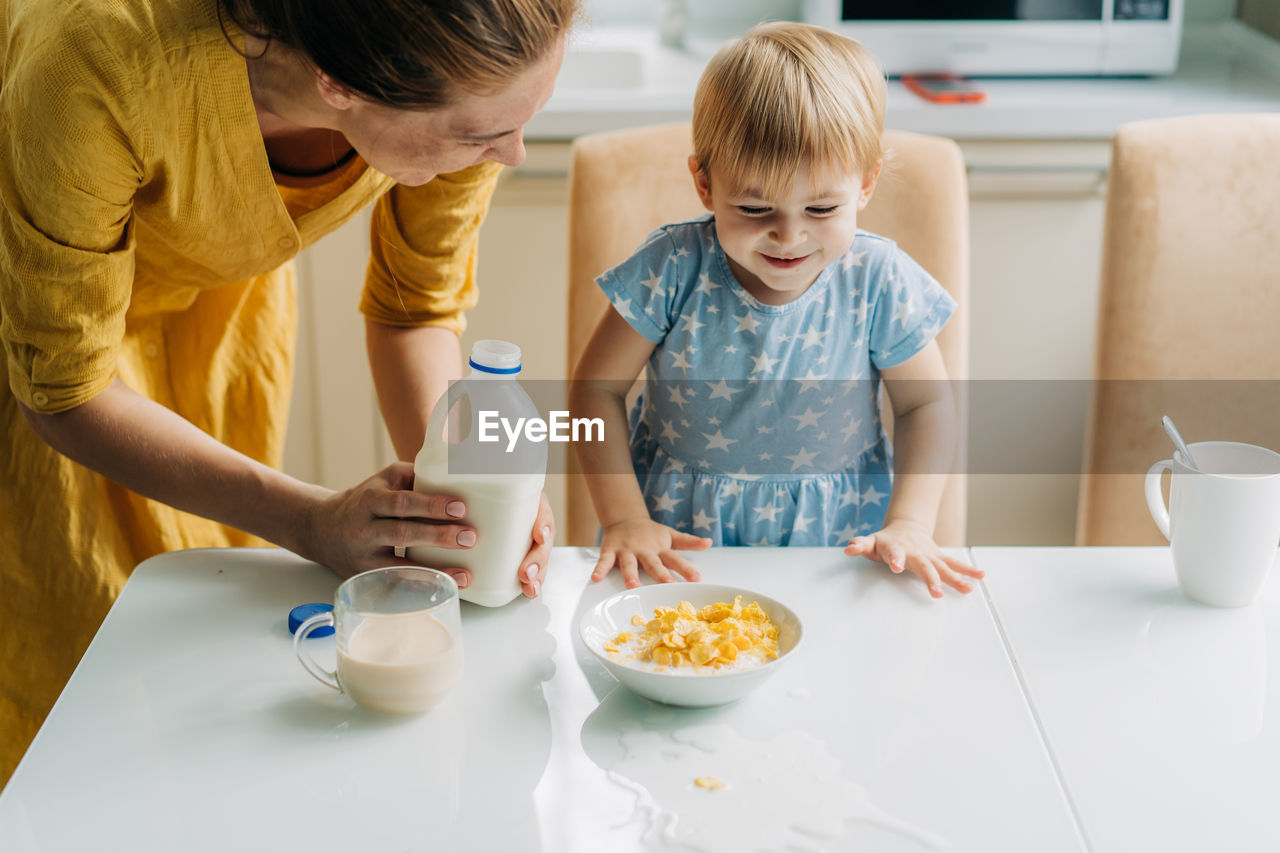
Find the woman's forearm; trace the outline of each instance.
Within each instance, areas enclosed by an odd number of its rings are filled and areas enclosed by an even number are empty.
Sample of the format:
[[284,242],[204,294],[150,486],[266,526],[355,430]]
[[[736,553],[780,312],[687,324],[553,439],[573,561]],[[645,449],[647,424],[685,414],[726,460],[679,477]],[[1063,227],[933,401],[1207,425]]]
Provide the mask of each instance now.
[[459,338],[450,330],[438,327],[393,327],[366,319],[366,340],[369,359],[380,410],[398,459],[402,461],[413,461],[422,445],[431,411],[451,382],[462,376]]
[[131,491],[173,507],[240,529],[306,556],[313,507],[333,492],[298,480],[227,447],[175,413],[115,380],[101,393],[80,406],[58,414],[39,414],[23,407],[24,414],[35,432],[58,452]]

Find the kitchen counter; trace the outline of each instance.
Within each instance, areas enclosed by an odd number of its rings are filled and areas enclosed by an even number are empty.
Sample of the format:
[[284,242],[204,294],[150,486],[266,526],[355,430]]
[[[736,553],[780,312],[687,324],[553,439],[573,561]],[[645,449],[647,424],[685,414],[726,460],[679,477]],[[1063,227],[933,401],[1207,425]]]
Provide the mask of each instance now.
[[[1109,140],[1120,124],[1136,120],[1194,114],[1280,111],[1280,44],[1234,20],[1186,26],[1178,72],[1168,77],[1134,78],[984,78],[977,81],[989,98],[979,105],[941,105],[929,103],[906,90],[898,79],[890,81],[887,127],[967,139],[1060,139]],[[716,45],[695,43],[684,52],[660,46],[654,29],[600,28],[579,33],[571,44],[554,96],[526,128],[529,141],[563,141],[583,134],[659,123],[689,120],[697,78]]]

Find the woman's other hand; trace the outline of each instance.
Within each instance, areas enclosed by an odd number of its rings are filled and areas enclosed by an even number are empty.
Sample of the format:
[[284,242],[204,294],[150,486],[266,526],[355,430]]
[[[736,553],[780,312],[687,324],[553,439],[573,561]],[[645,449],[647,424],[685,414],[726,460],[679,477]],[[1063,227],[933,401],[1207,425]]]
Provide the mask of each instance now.
[[528,598],[536,598],[540,593],[541,586],[545,578],[556,530],[554,517],[546,493],[543,491],[531,536],[531,547],[521,562],[518,572],[518,577],[524,595]]

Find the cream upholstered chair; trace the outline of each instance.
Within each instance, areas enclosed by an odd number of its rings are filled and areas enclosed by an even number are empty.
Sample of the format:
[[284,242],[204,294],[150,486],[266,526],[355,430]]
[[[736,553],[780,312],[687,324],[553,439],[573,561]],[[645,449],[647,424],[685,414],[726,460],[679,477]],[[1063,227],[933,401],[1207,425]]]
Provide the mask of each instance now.
[[1199,116],[1139,122],[1121,126],[1113,141],[1105,225],[1094,385],[1079,503],[1076,542],[1082,545],[1165,544],[1149,515],[1142,487],[1147,466],[1170,455],[1172,448],[1160,425],[1161,414],[1170,414],[1186,440],[1238,440],[1280,448],[1275,384],[1226,380],[1280,380],[1280,115]]
[[[596,276],[628,257],[654,227],[704,213],[686,166],[693,149],[689,124],[676,124],[583,136],[573,143],[570,174],[569,241],[568,368],[570,375],[608,301],[593,283]],[[960,307],[938,338],[950,377],[963,380],[968,374],[968,215],[967,184],[962,156],[957,145],[949,139],[889,131],[884,136],[889,157],[872,201],[859,217],[859,226],[894,239],[955,297]],[[598,524],[585,483],[570,453],[567,499],[566,542],[578,545],[595,544]],[[964,544],[965,498],[963,478],[953,475],[942,500],[936,534],[941,545]]]

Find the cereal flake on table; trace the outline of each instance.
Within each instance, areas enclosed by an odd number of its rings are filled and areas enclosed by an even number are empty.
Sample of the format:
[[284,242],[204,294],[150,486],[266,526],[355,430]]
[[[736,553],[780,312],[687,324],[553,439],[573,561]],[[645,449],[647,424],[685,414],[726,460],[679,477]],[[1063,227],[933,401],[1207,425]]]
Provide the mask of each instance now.
[[694,671],[710,667],[718,670],[727,668],[738,669],[761,665],[778,657],[778,629],[756,602],[743,606],[739,595],[732,603],[718,602],[696,610],[689,601],[681,601],[675,608],[659,607],[654,609],[654,617],[647,621],[639,614],[633,616],[631,621],[640,631],[622,632],[603,645],[612,658],[654,664],[654,670],[689,667]]

